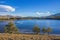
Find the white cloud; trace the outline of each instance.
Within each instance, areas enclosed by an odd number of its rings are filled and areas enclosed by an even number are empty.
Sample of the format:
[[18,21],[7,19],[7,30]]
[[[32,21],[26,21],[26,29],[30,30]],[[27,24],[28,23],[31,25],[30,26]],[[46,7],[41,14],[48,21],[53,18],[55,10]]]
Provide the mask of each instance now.
[[16,9],[12,7],[7,5],[0,5],[0,12],[14,12],[15,10]]
[[39,16],[48,16],[52,14],[48,11],[49,12],[36,12],[36,15]]

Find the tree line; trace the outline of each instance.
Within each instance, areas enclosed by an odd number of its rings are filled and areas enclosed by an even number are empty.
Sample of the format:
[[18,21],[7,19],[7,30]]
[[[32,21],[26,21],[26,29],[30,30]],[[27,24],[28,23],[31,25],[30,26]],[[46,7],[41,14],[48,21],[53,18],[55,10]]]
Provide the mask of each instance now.
[[49,26],[48,28],[43,27],[42,30],[37,26],[34,26],[33,30],[34,34],[40,34],[40,30],[41,31],[45,34],[47,33],[48,34],[53,31],[52,30]]
[[[13,22],[9,22],[6,26],[5,24],[4,31],[6,33],[19,33],[19,30],[18,29]],[[41,30],[44,34],[47,33],[49,34],[52,30],[50,27],[46,28],[44,28],[46,27],[42,28],[42,30],[36,25],[35,25],[32,30],[33,33],[36,34],[40,34],[40,32]]]

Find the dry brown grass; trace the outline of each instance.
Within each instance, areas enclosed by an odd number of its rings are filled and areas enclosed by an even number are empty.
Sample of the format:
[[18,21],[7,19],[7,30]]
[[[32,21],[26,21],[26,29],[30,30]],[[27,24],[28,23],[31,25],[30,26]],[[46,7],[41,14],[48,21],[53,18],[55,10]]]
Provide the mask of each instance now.
[[[2,34],[0,34],[0,40],[44,40],[45,39],[46,40],[46,38],[50,39],[50,40],[54,38],[54,37],[57,38],[54,36],[42,35],[38,35],[26,34],[11,34],[5,33],[7,34],[4,33]],[[60,38],[60,37],[59,36],[59,38]]]

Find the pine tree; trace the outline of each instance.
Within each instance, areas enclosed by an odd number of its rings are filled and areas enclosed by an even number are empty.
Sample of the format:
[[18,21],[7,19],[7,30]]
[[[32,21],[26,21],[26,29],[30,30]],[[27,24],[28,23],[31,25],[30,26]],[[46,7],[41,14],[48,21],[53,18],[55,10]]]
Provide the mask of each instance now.
[[43,33],[47,33],[47,29],[45,27],[43,28],[42,29]]
[[49,34],[52,30],[49,26],[47,29],[47,33]]
[[40,28],[38,26],[34,26],[33,31],[36,35],[37,34],[40,32]]
[[13,22],[9,22],[5,27],[4,30],[5,28],[5,33],[18,33],[18,29],[17,28]]
[[49,33],[48,34],[53,30],[49,27],[48,28],[44,28],[41,30],[45,33]]

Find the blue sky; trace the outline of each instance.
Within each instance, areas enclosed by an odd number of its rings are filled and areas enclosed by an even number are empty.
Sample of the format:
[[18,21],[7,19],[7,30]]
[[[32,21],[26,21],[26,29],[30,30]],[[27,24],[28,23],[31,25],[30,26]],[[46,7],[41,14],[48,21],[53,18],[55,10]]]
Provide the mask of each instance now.
[[[1,12],[1,8],[2,6],[0,6],[0,14],[3,14],[4,15],[4,14],[12,14],[12,15],[18,15],[18,16],[39,16],[40,17],[40,16],[47,16],[58,13],[60,11],[60,0],[0,0],[0,5],[2,5],[5,6],[5,10],[7,10],[10,11],[10,12],[5,12],[5,11],[3,11]],[[11,12],[11,10],[14,8],[15,10],[14,12]],[[10,9],[7,9],[7,6],[11,6],[9,7]],[[10,7],[12,7],[12,8],[10,8]],[[3,7],[2,9],[4,9]],[[10,10],[11,9],[11,10]]]

